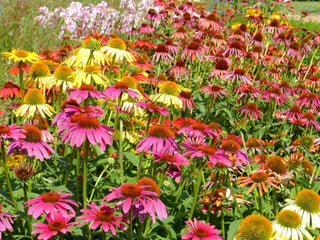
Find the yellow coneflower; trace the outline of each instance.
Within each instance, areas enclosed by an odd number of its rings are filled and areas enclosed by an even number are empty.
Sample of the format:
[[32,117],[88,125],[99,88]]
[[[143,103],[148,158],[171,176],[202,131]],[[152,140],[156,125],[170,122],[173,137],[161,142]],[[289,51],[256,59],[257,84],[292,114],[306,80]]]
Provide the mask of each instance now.
[[26,79],[25,82],[26,85],[33,83],[45,85],[47,81],[50,76],[50,70],[48,66],[42,61],[36,61],[31,67],[29,73],[29,78]]
[[273,230],[272,223],[265,217],[261,215],[250,215],[243,219],[239,227],[238,232],[235,238],[235,240],[266,240],[273,239]]
[[151,100],[155,103],[161,103],[168,107],[169,106],[173,106],[181,109],[182,107],[183,109],[183,104],[182,100],[178,98],[178,96],[181,90],[182,89],[180,85],[174,82],[170,81],[166,81],[166,82],[159,84],[159,93],[150,97]]
[[[137,143],[140,139],[140,137],[135,130],[135,128],[134,123],[132,118],[127,118],[129,119],[123,119],[123,133],[122,140],[126,139],[131,143]],[[118,130],[116,130],[115,135],[115,139],[118,140],[120,139],[120,131]],[[119,129],[119,128],[120,127],[116,128]]]
[[301,226],[302,222],[302,219],[300,215],[296,212],[291,210],[285,209],[280,211],[276,217],[276,219],[272,224],[274,231],[274,239],[291,239],[302,240],[306,239],[308,240],[312,240],[313,238],[307,230]]
[[18,109],[14,111],[16,116],[24,116],[28,111],[28,118],[33,118],[37,110],[40,114],[43,117],[50,116],[48,117],[52,116],[52,115],[54,111],[53,107],[45,103],[45,99],[40,90],[36,89],[30,89],[25,96],[23,100],[23,105],[21,105]]
[[24,62],[28,61],[28,62],[32,63],[41,59],[41,58],[38,54],[34,52],[30,52],[23,50],[18,50],[12,49],[11,52],[2,52],[1,54],[4,56],[10,58],[8,59],[12,59],[16,62]]
[[68,66],[64,65],[60,65],[54,72],[53,75],[47,78],[46,79],[44,84],[49,87],[56,86],[61,87],[64,92],[67,88],[72,88],[73,80],[73,74],[72,76],[73,70]]
[[125,59],[126,61],[131,62],[135,61],[135,59],[133,55],[129,52],[126,49],[126,43],[121,39],[117,38],[113,38],[111,39],[110,39],[107,45],[107,46],[102,47],[101,51],[104,52],[106,52],[106,55],[110,57],[110,59],[114,59],[115,62],[121,62]]
[[6,160],[7,162],[7,166],[8,164],[9,169],[14,170],[15,167],[19,166],[22,161],[24,160],[25,156],[23,155],[16,155],[12,156],[8,156]]
[[72,84],[78,88],[83,84],[88,84],[88,85],[92,84],[101,85],[105,88],[110,84],[109,79],[109,78],[104,75],[100,70],[100,67],[92,65],[87,65],[82,69],[78,69],[73,73],[74,79],[74,83]]

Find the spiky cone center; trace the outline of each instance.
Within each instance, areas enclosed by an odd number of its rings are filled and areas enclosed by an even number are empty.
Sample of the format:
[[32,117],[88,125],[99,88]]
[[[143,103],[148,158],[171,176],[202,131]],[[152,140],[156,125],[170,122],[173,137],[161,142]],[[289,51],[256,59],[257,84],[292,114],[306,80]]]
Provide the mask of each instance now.
[[269,24],[269,26],[274,27],[280,28],[278,27],[280,26],[279,23],[277,19],[273,19]]
[[42,200],[47,203],[51,203],[53,204],[60,201],[60,195],[56,193],[50,192],[48,193],[46,193],[42,195]]
[[83,47],[90,50],[92,52],[96,50],[99,50],[101,48],[101,44],[100,41],[98,41],[92,38],[90,38],[86,39],[83,43]]
[[307,98],[311,99],[312,100],[316,99],[318,96],[316,94],[312,93],[307,93]]
[[195,42],[190,42],[192,43],[188,44],[187,49],[194,50],[194,51],[199,50],[199,44]]
[[306,112],[302,114],[302,117],[303,119],[314,120],[314,116],[313,113],[309,112]]
[[55,220],[51,222],[50,222],[48,226],[49,230],[52,231],[60,231],[63,227],[64,229],[65,223],[65,222],[61,220]]
[[270,93],[277,94],[275,95],[280,95],[281,93],[281,89],[278,87],[271,87],[273,88],[269,88],[267,91]]
[[256,33],[253,38],[255,41],[262,42],[263,38],[263,36],[261,32],[260,31]]
[[296,113],[301,113],[301,108],[297,105],[293,105],[290,107],[290,111]]
[[141,57],[140,57],[136,59],[136,62],[139,64],[147,64],[147,60],[145,58]]
[[139,185],[135,184],[127,184],[123,186],[122,185],[121,191],[122,195],[123,195],[128,198],[135,198],[140,195],[141,191],[141,189]]
[[180,59],[178,60],[177,60],[175,65],[179,67],[185,67],[185,61],[181,59]]
[[106,210],[100,210],[96,215],[96,216],[100,221],[105,222],[110,222],[114,219],[112,210],[110,209]]
[[289,48],[290,48],[296,51],[300,51],[300,47],[301,48],[299,43],[295,41],[294,41],[290,43]]
[[48,66],[43,62],[41,61],[37,61],[39,62],[36,62],[31,66],[30,71],[29,73],[31,77],[35,78],[42,77],[46,77],[50,75],[50,70]]
[[228,70],[229,66],[227,61],[224,59],[220,59],[220,61],[219,59],[215,65],[215,69],[220,70]]
[[168,127],[164,125],[153,125],[155,126],[151,126],[148,132],[148,136],[150,136],[160,138],[166,139],[170,138],[174,138],[175,136],[173,131]]
[[61,65],[54,71],[54,74],[53,74],[56,79],[68,82],[72,82],[72,76],[71,78],[73,71],[69,66]]
[[266,172],[260,171],[258,172],[252,173],[250,174],[250,178],[251,178],[253,182],[258,183],[263,182],[268,179],[268,174]]
[[278,73],[277,69],[273,67],[273,68],[270,69],[270,72],[273,73],[277,74]]
[[300,145],[307,148],[311,148],[313,145],[313,138],[312,138],[308,136],[304,136],[300,138]]
[[[166,75],[162,74],[159,74],[157,78],[159,81],[166,81],[167,78]],[[149,76],[152,75],[154,74],[149,74]],[[149,78],[151,78],[150,76]]]
[[245,32],[247,32],[247,24],[246,23],[242,23],[239,27],[239,29],[240,29]]
[[238,50],[242,50],[244,45],[240,42],[238,41],[234,41],[230,44],[230,48],[237,49]]
[[203,152],[208,155],[214,155],[215,153],[218,149],[215,145],[210,145],[212,146],[199,146],[197,149]]
[[261,139],[257,138],[249,138],[246,142],[246,146],[249,147],[255,148],[262,147],[263,145],[263,143]]
[[159,44],[156,48],[155,52],[160,53],[168,53],[168,52],[167,48],[165,44]]
[[303,153],[299,152],[295,153],[293,153],[288,160],[288,166],[291,168],[295,168],[301,165],[304,159]]
[[113,38],[108,42],[108,46],[111,48],[122,50],[126,50],[126,43],[121,39],[117,38]]
[[214,122],[210,122],[208,125],[208,127],[212,129],[213,130],[220,129],[221,128],[219,124],[220,123]]
[[234,70],[234,73],[238,75],[243,76],[245,75],[245,71],[242,69],[238,69],[238,68]]
[[262,47],[260,46],[255,46],[252,48],[252,52],[258,53],[262,53]]
[[178,96],[181,90],[181,89],[180,85],[172,81],[169,81],[165,82],[159,85],[159,89],[160,93],[162,93],[173,96]]
[[7,126],[0,126],[0,136],[2,134],[6,134],[10,132],[10,128]]
[[115,88],[118,89],[124,89],[122,90],[127,89],[129,88],[129,84],[125,82],[116,82],[114,85]]
[[243,240],[268,240],[272,238],[273,236],[273,229],[272,224],[266,217],[259,215],[250,215],[245,218],[244,218],[239,227],[238,234],[235,236]]
[[40,116],[38,116],[33,119],[38,122],[37,125],[37,127],[41,130],[47,130],[49,127],[49,125],[46,119]]
[[82,84],[79,89],[85,91],[94,91],[95,90],[95,86],[92,85]]
[[130,76],[125,76],[121,78],[120,81],[120,82],[127,83],[129,86],[129,88],[134,89],[138,88],[137,87],[137,83],[136,79]]
[[248,103],[247,105],[247,109],[252,110],[257,110],[258,108],[256,104],[254,103]]
[[163,154],[163,157],[164,161],[172,163],[175,163],[176,161],[176,157],[170,154]]
[[146,37],[142,38],[142,41],[146,42],[150,42],[152,41],[148,38],[144,38]]
[[235,29],[237,30],[233,31],[233,35],[237,35],[241,36],[243,34],[241,30],[239,29]]
[[284,158],[283,158],[279,156],[272,156],[267,159],[265,166],[268,169],[270,169],[278,174],[285,174],[287,171],[288,166]]
[[156,111],[160,109],[160,107],[158,105],[150,103],[147,103],[146,106],[150,109],[154,111]]
[[33,105],[38,105],[45,104],[45,99],[43,95],[39,89],[30,89],[24,97],[24,101],[23,99],[24,104]]
[[84,72],[90,74],[94,74],[99,73],[100,67],[92,65],[86,65],[83,70]]
[[77,123],[79,119],[83,118],[84,117],[86,116],[83,114],[74,114],[76,115],[72,115],[70,118],[70,122],[73,123]]
[[14,55],[20,58],[27,58],[29,56],[29,52],[24,50],[16,50],[14,53]]
[[295,204],[303,210],[309,213],[316,213],[320,212],[320,197],[317,193],[313,191],[308,189],[303,189],[305,190],[302,190],[296,195],[295,200]]
[[136,182],[137,185],[142,186],[149,186],[145,188],[144,189],[144,190],[153,192],[157,194],[157,196],[153,196],[151,197],[155,197],[155,198],[160,196],[160,187],[159,189],[158,185],[155,180],[149,177],[144,177],[140,179]]
[[180,26],[177,28],[177,32],[180,33],[186,33],[186,29],[182,26]]
[[202,238],[207,237],[208,235],[208,231],[206,229],[199,227],[198,227],[194,229],[194,234],[201,239]]
[[310,175],[310,176],[312,175],[314,171],[314,167],[311,162],[307,159],[304,159],[303,164],[302,162],[304,172]]
[[15,84],[10,82],[6,82],[4,85],[4,88],[18,88],[20,87]]
[[301,225],[302,220],[300,215],[294,211],[286,209],[282,210],[281,210],[276,217],[276,221],[281,225],[288,228],[292,228],[296,229],[300,227]]
[[319,80],[319,77],[315,75],[313,75],[309,77],[309,80],[316,82],[320,81]]
[[64,100],[61,104],[60,108],[63,110],[68,106],[66,105],[70,105],[78,107],[80,106],[75,99],[71,99],[73,100]]
[[77,123],[80,127],[88,129],[96,129],[100,127],[100,123],[98,119],[94,117],[88,116],[82,116],[84,117],[80,117],[77,121]]
[[14,172],[17,177],[21,180],[23,180],[23,181],[28,179],[34,172],[34,170],[32,170],[32,165],[20,165],[20,166],[16,168]]
[[23,129],[26,131],[23,133],[26,137],[24,139],[25,141],[30,142],[40,142],[42,139],[42,135],[41,130],[37,127],[32,125],[30,126],[25,126]]
[[185,12],[183,15],[183,19],[187,21],[190,21],[191,19],[191,14],[189,12]]
[[218,18],[216,14],[214,13],[209,14],[206,18],[207,20],[212,21],[218,21]]
[[232,152],[236,152],[240,150],[241,149],[239,143],[236,142],[238,141],[232,140],[224,140],[226,141],[222,142],[221,147],[224,151]]
[[281,81],[279,85],[282,87],[289,88],[290,88],[290,83],[287,81]]

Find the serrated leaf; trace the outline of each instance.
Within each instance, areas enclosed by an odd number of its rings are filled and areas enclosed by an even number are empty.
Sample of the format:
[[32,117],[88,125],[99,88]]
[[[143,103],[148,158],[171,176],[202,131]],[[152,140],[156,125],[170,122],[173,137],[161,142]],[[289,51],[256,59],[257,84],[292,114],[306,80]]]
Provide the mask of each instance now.
[[227,233],[227,240],[233,240],[235,237],[238,231],[240,223],[241,223],[242,219],[238,219],[240,220],[236,220],[231,223],[229,227],[229,229]]
[[139,157],[134,154],[130,152],[124,152],[124,155],[134,166],[139,167],[140,160]]

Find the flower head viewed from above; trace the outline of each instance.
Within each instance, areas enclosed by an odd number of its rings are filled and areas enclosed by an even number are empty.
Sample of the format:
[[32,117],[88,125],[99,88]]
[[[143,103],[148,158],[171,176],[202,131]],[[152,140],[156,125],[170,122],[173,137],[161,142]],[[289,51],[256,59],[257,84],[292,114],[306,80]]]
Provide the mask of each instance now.
[[210,223],[206,223],[203,221],[198,221],[195,217],[194,220],[189,219],[186,223],[187,224],[189,228],[184,229],[189,233],[184,234],[181,238],[183,239],[202,240],[222,240],[222,237],[218,235],[220,232],[219,230],[215,229],[215,225],[210,225]]

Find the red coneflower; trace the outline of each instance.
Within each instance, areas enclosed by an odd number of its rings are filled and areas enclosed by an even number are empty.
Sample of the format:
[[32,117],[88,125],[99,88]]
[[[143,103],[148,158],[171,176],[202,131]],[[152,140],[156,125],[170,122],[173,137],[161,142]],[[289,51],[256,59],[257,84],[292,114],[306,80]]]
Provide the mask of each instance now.
[[6,82],[3,87],[3,88],[0,89],[0,97],[5,99],[8,98],[12,98],[16,97],[20,98],[21,97],[20,88],[19,86],[11,82]]
[[301,118],[307,121],[306,124],[307,129],[310,125],[311,122],[311,126],[312,124],[314,130],[317,131],[320,129],[320,126],[316,119],[315,121],[314,114],[310,112],[306,112],[302,114]]
[[169,38],[169,39],[166,40],[165,44],[170,54],[175,55],[177,55],[179,51],[179,48],[176,46],[180,43],[173,41],[173,40]]
[[137,66],[138,66],[140,71],[149,71],[153,69],[154,67],[153,65],[148,62],[148,60],[143,57],[138,57],[132,64],[136,65]]
[[294,100],[294,103],[300,106],[300,107],[304,107],[308,108],[310,107],[314,109],[317,109],[320,105],[320,97],[317,95],[313,93],[312,93],[305,92],[301,93],[299,97]]
[[287,119],[292,118],[300,118],[302,114],[301,109],[299,106],[294,104],[294,105],[291,106],[289,110],[286,110],[282,112],[282,115],[286,117]]
[[154,49],[156,48],[155,44],[151,42],[151,40],[147,38],[143,38],[142,40],[136,40],[133,44],[132,46],[135,48],[138,48],[143,50],[149,53],[150,53],[150,49]]
[[[320,87],[320,78],[316,75],[311,75],[305,82],[306,86],[313,88]],[[0,91],[1,93],[1,89]]]

